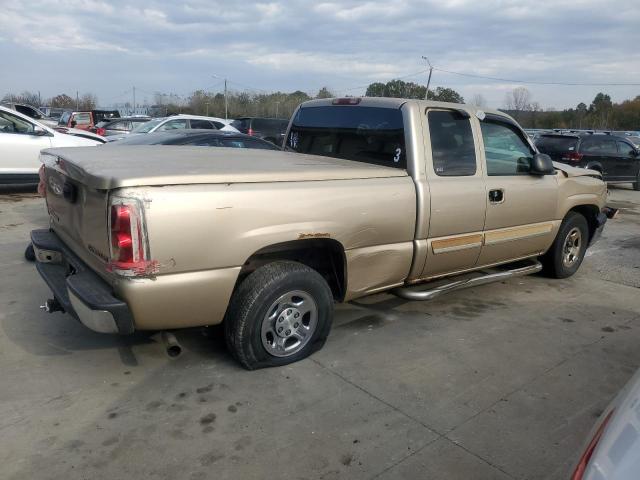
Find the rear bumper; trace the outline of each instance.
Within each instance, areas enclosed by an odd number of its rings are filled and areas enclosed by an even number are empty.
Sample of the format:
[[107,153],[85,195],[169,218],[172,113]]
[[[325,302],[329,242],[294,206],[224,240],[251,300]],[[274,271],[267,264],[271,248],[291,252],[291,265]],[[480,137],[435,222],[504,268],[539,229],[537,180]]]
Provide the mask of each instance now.
[[87,265],[66,246],[55,233],[49,230],[35,230],[30,233],[36,259],[36,268],[65,312],[71,315],[87,327],[97,332],[105,333],[131,334],[134,330],[134,323],[133,316],[127,304],[113,295],[111,286],[90,269]]
[[589,242],[589,246],[591,246],[599,240],[607,220],[607,214],[601,211],[596,218],[597,226],[595,231]]

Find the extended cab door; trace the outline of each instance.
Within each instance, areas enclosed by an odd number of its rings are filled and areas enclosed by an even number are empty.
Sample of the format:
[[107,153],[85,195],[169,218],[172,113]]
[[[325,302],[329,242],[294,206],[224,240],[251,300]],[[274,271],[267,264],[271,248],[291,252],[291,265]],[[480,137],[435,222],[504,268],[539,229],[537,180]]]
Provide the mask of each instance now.
[[428,250],[422,277],[426,278],[453,273],[473,268],[476,264],[482,245],[482,230],[484,225],[486,208],[486,192],[480,158],[480,151],[474,138],[471,119],[465,111],[452,109],[430,108],[426,110],[425,143],[426,159],[426,171],[430,195],[430,215],[428,235]]
[[507,118],[496,115],[487,114],[480,122],[485,162],[486,178],[486,196],[487,208],[484,229],[484,243],[477,266],[496,264],[539,254],[545,251],[551,244],[560,222],[556,219],[558,187],[555,175],[534,176],[530,174],[530,163],[535,152],[523,131],[514,123]]

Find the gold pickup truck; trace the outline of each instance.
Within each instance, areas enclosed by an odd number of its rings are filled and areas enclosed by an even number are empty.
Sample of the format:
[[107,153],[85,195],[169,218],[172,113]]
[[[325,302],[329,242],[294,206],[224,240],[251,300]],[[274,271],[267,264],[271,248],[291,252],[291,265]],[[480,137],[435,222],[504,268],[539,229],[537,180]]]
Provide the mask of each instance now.
[[597,172],[552,163],[548,156],[539,154],[515,121],[499,111],[481,111],[473,106],[414,100],[375,98],[313,100],[300,105],[289,124],[284,151],[197,147],[142,146],[45,150],[42,156],[50,229],[31,232],[38,270],[54,294],[46,304],[48,311],[63,310],[97,332],[128,334],[136,330],[165,330],[224,323],[228,348],[246,369],[287,364],[305,357],[322,346],[332,326],[333,304],[388,290],[406,299],[427,300],[447,291],[541,270],[558,279],[575,274],[589,245],[598,237],[605,223],[606,187]]

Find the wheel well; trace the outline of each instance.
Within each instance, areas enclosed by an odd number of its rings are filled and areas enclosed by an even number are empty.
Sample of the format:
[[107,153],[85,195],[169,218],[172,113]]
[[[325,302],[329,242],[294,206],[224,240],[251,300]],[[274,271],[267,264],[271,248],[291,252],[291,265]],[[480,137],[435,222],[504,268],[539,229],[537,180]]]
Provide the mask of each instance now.
[[259,250],[249,257],[242,267],[236,284],[236,288],[246,277],[258,268],[268,263],[284,260],[295,261],[303,264],[315,270],[324,277],[331,289],[335,300],[343,301],[346,290],[346,265],[344,249],[341,243],[335,240],[323,238],[321,239],[307,239],[297,240],[271,245]]
[[599,212],[599,208],[595,205],[579,205],[574,207],[569,211],[572,211],[581,214],[587,221],[589,229],[589,240],[593,237],[598,225],[597,221],[597,217]]

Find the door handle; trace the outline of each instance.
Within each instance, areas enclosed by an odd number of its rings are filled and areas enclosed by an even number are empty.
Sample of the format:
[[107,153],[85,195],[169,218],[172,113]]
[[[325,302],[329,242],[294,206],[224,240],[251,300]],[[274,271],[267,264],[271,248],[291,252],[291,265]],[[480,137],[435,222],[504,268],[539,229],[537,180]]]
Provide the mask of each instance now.
[[489,199],[491,204],[499,204],[503,202],[504,200],[504,190],[502,189],[493,189],[489,191]]

